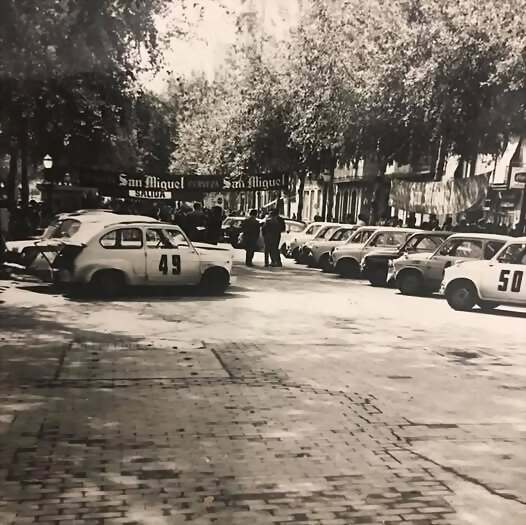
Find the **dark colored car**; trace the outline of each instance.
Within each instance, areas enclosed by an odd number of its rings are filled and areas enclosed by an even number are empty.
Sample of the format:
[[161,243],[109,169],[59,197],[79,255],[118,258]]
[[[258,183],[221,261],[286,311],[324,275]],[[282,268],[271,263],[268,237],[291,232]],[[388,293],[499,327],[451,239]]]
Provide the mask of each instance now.
[[400,257],[405,253],[433,253],[443,242],[447,238],[452,234],[452,232],[440,231],[422,231],[411,235],[403,245],[397,248],[393,248],[381,249],[372,251],[365,255],[361,262],[362,275],[374,286],[386,286],[388,282],[388,274],[389,262]]

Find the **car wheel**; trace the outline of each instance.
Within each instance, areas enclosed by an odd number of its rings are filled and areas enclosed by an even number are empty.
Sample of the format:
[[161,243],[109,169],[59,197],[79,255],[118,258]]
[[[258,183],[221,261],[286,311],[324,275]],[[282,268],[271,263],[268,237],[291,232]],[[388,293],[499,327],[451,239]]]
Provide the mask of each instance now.
[[201,291],[210,295],[219,295],[224,293],[230,284],[230,275],[224,268],[211,268],[205,272],[201,279],[200,286]]
[[330,272],[331,268],[330,267],[330,258],[329,254],[326,253],[321,256],[319,260],[319,266],[322,270],[322,271],[326,273]]
[[90,290],[96,295],[105,298],[113,298],[122,295],[126,287],[126,280],[124,275],[122,272],[113,270],[102,270],[95,273],[91,279],[90,284]]
[[423,281],[422,275],[415,271],[410,271],[404,273],[398,277],[398,287],[402,294],[411,296],[423,294],[424,290]]
[[379,268],[372,271],[369,276],[369,280],[372,286],[378,287],[382,287],[387,285],[387,273],[385,269]]
[[282,245],[280,249],[282,255],[286,257],[287,255],[287,247],[285,243],[283,244]]
[[473,284],[468,281],[464,280],[462,281],[455,282],[448,286],[445,293],[447,302],[448,302],[449,306],[455,310],[462,311],[471,311],[478,301],[477,292]]
[[478,305],[482,311],[490,311],[500,306],[500,304],[495,302],[488,301],[484,301],[480,300],[482,301],[478,301]]
[[357,262],[353,260],[349,259],[339,260],[336,266],[336,273],[343,277],[348,278],[355,278],[359,277],[360,273],[360,268]]

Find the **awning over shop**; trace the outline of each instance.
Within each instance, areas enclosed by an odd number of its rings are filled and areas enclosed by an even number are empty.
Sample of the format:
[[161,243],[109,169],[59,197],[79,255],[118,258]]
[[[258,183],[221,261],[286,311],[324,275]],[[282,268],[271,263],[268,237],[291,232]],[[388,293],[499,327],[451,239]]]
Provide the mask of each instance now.
[[390,206],[407,211],[421,213],[431,213],[442,216],[458,214],[481,206],[486,197],[489,184],[489,175],[485,174],[463,179],[434,182],[412,182],[397,180],[392,181],[390,196]]

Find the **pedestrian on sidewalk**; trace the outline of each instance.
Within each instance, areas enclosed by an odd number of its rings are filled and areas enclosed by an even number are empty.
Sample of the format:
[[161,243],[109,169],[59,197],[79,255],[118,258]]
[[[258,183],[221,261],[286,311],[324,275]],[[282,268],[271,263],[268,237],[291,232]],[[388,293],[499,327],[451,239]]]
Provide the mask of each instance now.
[[268,215],[261,229],[263,237],[264,243],[264,266],[267,267],[271,266],[272,256],[271,249],[272,251],[272,241],[270,233],[271,226],[270,225],[272,219],[271,215]]
[[260,224],[257,218],[258,213],[256,209],[251,210],[248,218],[244,220],[242,224],[243,242],[246,253],[245,264],[249,267],[253,267],[253,257],[256,250],[260,232]]

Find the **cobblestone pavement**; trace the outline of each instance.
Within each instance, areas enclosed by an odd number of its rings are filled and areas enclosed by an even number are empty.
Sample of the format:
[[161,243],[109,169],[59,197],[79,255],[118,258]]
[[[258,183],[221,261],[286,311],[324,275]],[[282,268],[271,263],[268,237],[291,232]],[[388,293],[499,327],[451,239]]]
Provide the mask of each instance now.
[[441,298],[404,298],[392,290],[374,289],[361,282],[350,282],[289,265],[283,270],[237,268],[237,283],[225,298],[204,298],[189,294],[137,294],[114,304],[64,298],[48,287],[32,283],[1,282],[0,359],[0,524],[239,524],[452,524],[523,525],[526,521],[526,314],[515,310],[488,315],[452,312]]

